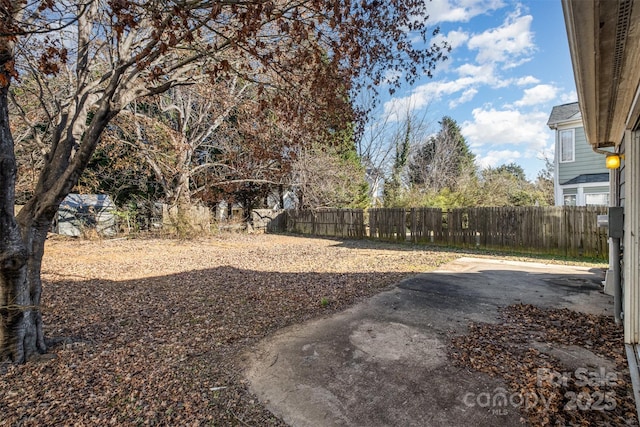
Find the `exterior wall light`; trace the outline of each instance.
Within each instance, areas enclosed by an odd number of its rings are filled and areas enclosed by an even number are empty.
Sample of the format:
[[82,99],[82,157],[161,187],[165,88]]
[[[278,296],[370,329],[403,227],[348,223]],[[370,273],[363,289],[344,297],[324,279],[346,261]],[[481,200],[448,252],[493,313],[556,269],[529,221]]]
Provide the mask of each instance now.
[[617,154],[606,155],[605,165],[607,169],[617,169],[620,167],[621,161],[622,156]]

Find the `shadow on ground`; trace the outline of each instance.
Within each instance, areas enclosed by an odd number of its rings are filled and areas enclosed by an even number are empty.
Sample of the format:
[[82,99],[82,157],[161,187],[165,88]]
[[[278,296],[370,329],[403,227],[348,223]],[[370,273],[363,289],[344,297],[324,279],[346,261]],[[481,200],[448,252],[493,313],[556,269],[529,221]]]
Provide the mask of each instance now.
[[262,338],[281,328],[316,317],[334,313],[399,281],[406,273],[280,273],[221,267],[164,276],[122,281],[96,280],[44,280],[43,309],[46,336],[51,346],[50,352],[37,360],[21,366],[0,366],[0,425],[95,425],[122,424],[190,425],[196,423],[222,425],[283,425],[282,421],[269,412],[256,397],[249,392],[238,361],[239,354]]

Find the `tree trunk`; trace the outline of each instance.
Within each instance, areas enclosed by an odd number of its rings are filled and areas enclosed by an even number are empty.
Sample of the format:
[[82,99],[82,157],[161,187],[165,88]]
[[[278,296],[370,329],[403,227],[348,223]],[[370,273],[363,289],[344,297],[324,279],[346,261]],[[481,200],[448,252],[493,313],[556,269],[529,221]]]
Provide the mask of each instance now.
[[178,195],[176,202],[178,216],[176,225],[179,237],[184,238],[189,237],[194,234],[195,230],[192,217],[189,178],[189,174],[185,173],[180,176],[177,189]]
[[24,235],[28,240],[28,245],[24,244],[22,240],[15,242],[15,246],[21,249],[20,263],[14,262],[12,266],[4,262],[2,268],[2,277],[0,285],[2,297],[0,316],[0,332],[2,339],[0,346],[0,361],[8,360],[17,363],[23,363],[35,354],[41,354],[46,352],[46,346],[44,338],[42,316],[40,305],[42,287],[40,275],[48,224],[44,227],[35,227],[27,229]]
[[8,113],[8,84],[0,88],[0,362],[9,360],[15,363],[22,363],[34,354],[46,352],[42,327],[42,318],[40,308],[41,287],[40,272],[43,250],[47,229],[28,227],[21,233],[14,213],[16,166],[14,151],[14,142],[11,134]]
[[194,233],[194,229],[191,214],[190,182],[188,173],[182,173],[171,181],[172,187],[165,187],[165,191],[167,196],[166,200],[168,207],[169,223],[173,232],[174,232],[181,238],[185,238],[190,236]]
[[278,187],[279,193],[280,210],[281,209],[285,209],[284,200],[284,187],[281,183]]
[[[82,140],[79,144],[73,132],[79,122],[84,124],[86,109],[73,116],[75,121],[64,120],[58,124],[59,130],[55,133],[56,141],[53,152],[48,154],[34,194],[16,217],[14,213],[16,164],[8,114],[8,84],[0,88],[0,362],[9,360],[15,363],[23,363],[35,354],[46,352],[40,303],[42,290],[40,274],[45,242],[51,222],[61,202],[75,185],[90,159],[105,127],[115,113],[110,107],[109,98],[105,96],[98,106],[89,126],[82,132]],[[72,155],[72,150],[77,144],[80,148]]]

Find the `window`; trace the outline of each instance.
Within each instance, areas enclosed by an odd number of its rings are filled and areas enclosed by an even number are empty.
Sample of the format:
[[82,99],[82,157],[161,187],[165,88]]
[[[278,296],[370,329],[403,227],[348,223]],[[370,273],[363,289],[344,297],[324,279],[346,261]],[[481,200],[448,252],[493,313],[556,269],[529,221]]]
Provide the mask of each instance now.
[[568,130],[563,130],[559,132],[560,163],[568,162],[572,162],[575,160],[574,139],[574,132],[573,128]]
[[602,205],[607,206],[609,203],[609,197],[608,193],[588,193],[590,194],[585,194],[585,203],[587,206],[592,205]]
[[567,206],[576,206],[577,198],[575,194],[571,195],[564,195],[564,205]]

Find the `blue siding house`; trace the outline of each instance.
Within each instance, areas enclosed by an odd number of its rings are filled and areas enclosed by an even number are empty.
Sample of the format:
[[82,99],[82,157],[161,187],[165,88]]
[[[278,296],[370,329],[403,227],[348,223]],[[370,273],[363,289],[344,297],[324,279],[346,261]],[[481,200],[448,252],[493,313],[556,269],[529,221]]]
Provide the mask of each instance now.
[[603,156],[594,152],[586,140],[579,104],[575,102],[556,106],[552,109],[547,125],[556,132],[554,165],[555,169],[554,184],[555,206],[569,205],[574,206],[597,205],[609,205],[609,172],[606,168]]

